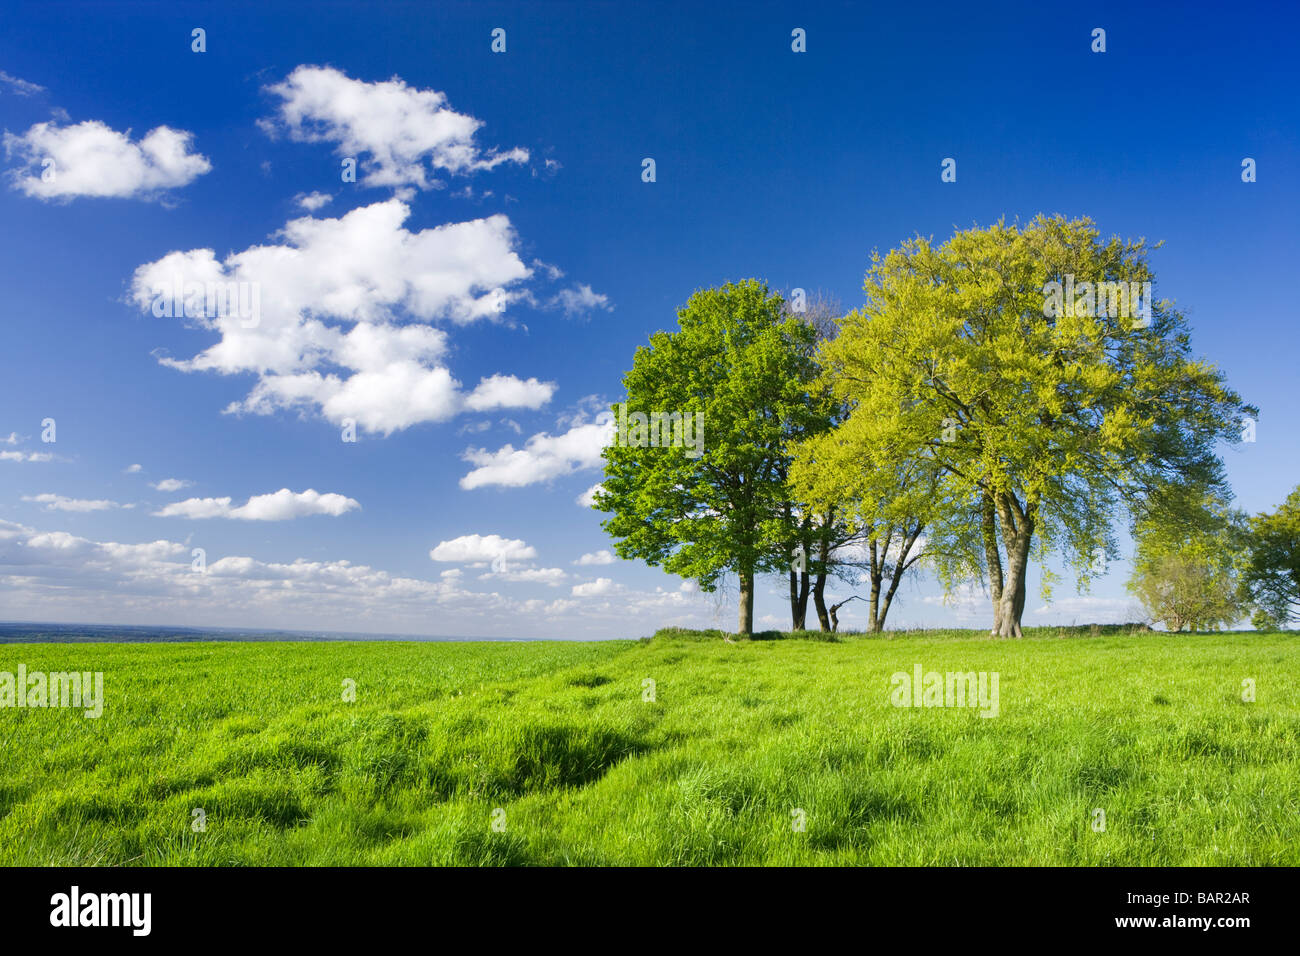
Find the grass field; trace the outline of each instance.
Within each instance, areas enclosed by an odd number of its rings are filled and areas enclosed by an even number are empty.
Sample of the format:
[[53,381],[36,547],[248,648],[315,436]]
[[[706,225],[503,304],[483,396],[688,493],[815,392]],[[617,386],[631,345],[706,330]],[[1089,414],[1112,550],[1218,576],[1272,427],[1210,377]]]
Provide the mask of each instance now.
[[[0,709],[0,865],[589,864],[864,864],[1259,865],[1300,863],[1300,639],[1290,634],[1117,634],[1060,638],[1051,630],[1018,641],[990,640],[972,632],[926,632],[882,638],[752,640],[733,644],[680,632],[610,643],[271,643],[0,645],[0,671],[103,671],[106,704],[99,720],[68,709]],[[971,708],[893,707],[890,675],[923,670],[999,673],[999,716],[987,719]],[[356,681],[356,702],[343,701],[344,679]],[[1242,701],[1244,679],[1254,680],[1256,701]],[[196,807],[206,813],[206,830],[192,826]]]

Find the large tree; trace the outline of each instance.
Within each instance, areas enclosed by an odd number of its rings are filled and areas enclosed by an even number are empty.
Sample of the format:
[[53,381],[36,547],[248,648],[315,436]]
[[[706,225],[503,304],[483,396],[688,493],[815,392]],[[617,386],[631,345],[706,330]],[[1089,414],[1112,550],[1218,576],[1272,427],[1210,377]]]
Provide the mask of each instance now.
[[1082,583],[1098,572],[1097,552],[1115,553],[1112,517],[1172,483],[1186,481],[1210,488],[1223,482],[1216,442],[1240,440],[1242,420],[1255,410],[1243,405],[1215,367],[1193,357],[1185,318],[1169,302],[1153,302],[1147,283],[1154,282],[1144,241],[1101,240],[1091,221],[1039,217],[1023,227],[1004,224],[960,232],[939,246],[919,237],[874,260],[865,280],[866,304],[844,318],[839,335],[819,350],[829,385],[851,408],[833,440],[870,472],[910,462],[943,477],[945,507],[933,527],[939,537],[970,541],[975,527],[984,553],[965,560],[987,573],[995,634],[1020,637],[1029,558],[1054,551],[1064,555]]
[[617,422],[629,421],[638,414],[701,415],[704,439],[700,450],[640,444],[630,425],[605,449],[605,478],[594,499],[597,509],[612,513],[602,526],[616,539],[615,550],[620,557],[641,559],[697,581],[705,592],[716,590],[725,575],[733,572],[739,580],[739,632],[752,634],[755,576],[762,573],[788,573],[804,516],[791,504],[786,482],[790,443],[829,425],[829,403],[809,393],[818,373],[813,359],[814,331],[787,313],[782,299],[757,280],[748,280],[695,293],[678,313],[679,331],[657,333],[634,356],[632,369],[625,375],[626,404],[614,407]]

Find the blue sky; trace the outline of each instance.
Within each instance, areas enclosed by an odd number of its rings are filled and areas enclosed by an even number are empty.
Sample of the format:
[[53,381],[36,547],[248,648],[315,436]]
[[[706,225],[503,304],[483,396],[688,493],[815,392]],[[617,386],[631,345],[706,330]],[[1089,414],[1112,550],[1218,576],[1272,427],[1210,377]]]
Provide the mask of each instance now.
[[[1045,212],[1092,217],[1104,233],[1166,241],[1154,257],[1158,296],[1174,298],[1192,319],[1195,345],[1261,413],[1256,442],[1225,451],[1240,506],[1270,509],[1297,483],[1300,441],[1292,424],[1298,310],[1291,280],[1297,259],[1297,12],[1278,4],[911,5],[791,4],[473,4],[27,5],[9,9],[0,43],[0,122],[6,137],[0,212],[4,292],[0,401],[0,619],[319,628],[407,633],[591,638],[637,636],[669,623],[734,626],[734,603],[635,562],[598,563],[612,544],[579,497],[599,481],[597,412],[616,399],[633,352],[698,288],[752,276],[858,303],[869,255],[908,238]],[[184,275],[245,281],[261,295],[259,322],[155,316],[148,293],[183,266]],[[1031,598],[1027,623],[1133,619],[1122,561],[1083,598],[1062,587],[1050,606]],[[923,577],[902,591],[891,625],[986,624],[987,599],[968,593],[949,605]],[[758,596],[759,624],[787,623],[783,581],[773,578]],[[939,181],[944,157],[957,159],[957,182]],[[357,183],[340,179],[344,157],[357,157]],[[1257,182],[1241,182],[1242,158],[1256,160]],[[792,29],[806,30],[807,53],[791,51]],[[642,182],[643,157],[655,158],[657,182]],[[1106,29],[1106,52],[1090,50],[1095,27]],[[359,422],[355,444],[340,439],[347,418]],[[191,571],[193,548],[203,548],[207,572]],[[42,420],[55,419],[56,442],[42,442]],[[192,51],[192,29],[205,29],[206,52]],[[506,30],[505,53],[490,50],[496,27]]]

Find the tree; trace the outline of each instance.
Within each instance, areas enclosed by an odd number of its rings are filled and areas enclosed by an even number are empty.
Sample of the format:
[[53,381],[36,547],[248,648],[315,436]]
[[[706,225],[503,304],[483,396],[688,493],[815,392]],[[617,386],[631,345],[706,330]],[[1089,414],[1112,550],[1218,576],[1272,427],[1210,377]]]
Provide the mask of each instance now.
[[920,236],[882,258],[875,254],[864,284],[867,302],[844,318],[839,335],[818,352],[830,388],[851,410],[829,438],[810,444],[814,469],[819,447],[832,442],[841,447],[835,461],[855,461],[869,476],[907,464],[938,477],[944,503],[927,526],[939,539],[980,544],[982,552],[953,559],[986,573],[993,603],[993,634],[1020,637],[1029,558],[1060,551],[1077,574],[1080,587],[1098,572],[1096,553],[1116,553],[1111,520],[1120,507],[1137,508],[1145,496],[1177,480],[1211,488],[1224,482],[1215,443],[1239,441],[1244,417],[1255,412],[1227,387],[1219,370],[1192,357],[1186,320],[1169,302],[1153,302],[1145,241],[1101,240],[1091,221],[1040,216],[1024,227],[1002,223],[958,233],[938,247]]
[[[844,421],[850,410],[849,403],[837,397],[824,375],[813,388],[830,396],[831,427],[817,430],[791,448],[796,457],[791,467],[791,495],[814,515],[815,553],[815,584],[812,591],[822,631],[837,630],[836,612],[846,601],[828,609],[824,593],[829,577],[836,577],[856,586],[864,576],[870,587],[868,631],[882,632],[890,606],[906,571],[922,560],[925,520],[918,516],[932,507],[937,485],[913,480],[919,470],[907,465],[893,471],[883,485],[864,483],[858,462],[837,461],[835,467],[826,467],[840,450],[833,439],[835,426]],[[838,301],[819,291],[808,296],[800,318],[814,329],[820,347],[837,337],[844,312]],[[822,460],[822,467],[808,467],[813,458]]]
[[[807,601],[811,593],[821,631],[828,632],[836,629],[834,612],[826,606],[825,592],[829,580],[834,577],[856,585],[863,562],[851,556],[856,547],[864,543],[863,531],[846,520],[846,509],[833,502],[822,502],[819,507],[810,506],[794,486],[790,488],[792,524],[798,535],[791,545],[795,557],[789,572],[789,582],[793,630],[806,629]],[[787,315],[807,325],[814,333],[813,343],[819,344],[836,337],[844,310],[839,300],[820,290],[805,295],[803,290],[791,290],[791,294],[784,297]],[[823,433],[843,418],[848,410],[843,403],[836,400],[823,382],[809,395],[828,416],[807,434]],[[796,442],[806,436],[793,436]]]
[[1275,512],[1259,514],[1250,520],[1241,579],[1243,595],[1257,610],[1251,621],[1260,629],[1280,629],[1300,613],[1300,485]]
[[[696,292],[678,313],[679,332],[658,332],[635,354],[632,369],[625,375],[626,404],[615,407],[616,437],[604,451],[605,479],[595,497],[596,508],[613,514],[602,525],[616,539],[615,551],[622,558],[638,558],[698,581],[703,591],[715,591],[725,573],[735,573],[739,581],[739,632],[752,634],[755,574],[788,571],[801,520],[787,493],[788,443],[830,425],[826,406],[810,397],[809,386],[817,378],[811,328],[786,313],[782,298],[754,279]],[[699,449],[666,446],[650,441],[637,428],[640,419],[677,414],[703,428]]]
[[1168,630],[1214,630],[1239,620],[1243,609],[1237,572],[1245,522],[1244,515],[1230,508],[1225,497],[1215,492],[1186,487],[1173,492],[1174,507],[1169,507],[1169,495],[1158,510],[1149,510],[1136,521],[1135,536],[1137,543],[1129,589],[1141,600],[1152,621],[1164,623]]
[[[822,553],[840,577],[856,584],[860,573],[867,578],[870,587],[868,631],[882,632],[891,605],[905,573],[925,557],[926,516],[942,507],[938,480],[932,470],[922,479],[921,469],[909,463],[893,468],[863,468],[860,460],[843,457],[847,447],[836,441],[837,430],[811,436],[796,446],[791,475],[792,494],[821,513],[832,515],[845,527],[835,543],[825,546]],[[818,601],[819,617],[823,617],[823,630],[835,630],[833,614],[822,615],[825,601]]]

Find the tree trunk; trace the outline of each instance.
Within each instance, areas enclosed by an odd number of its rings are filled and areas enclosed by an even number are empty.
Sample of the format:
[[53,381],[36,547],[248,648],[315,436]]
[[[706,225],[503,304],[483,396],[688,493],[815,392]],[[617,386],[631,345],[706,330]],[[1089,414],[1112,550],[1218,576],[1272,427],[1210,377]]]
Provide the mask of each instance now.
[[791,568],[789,572],[789,591],[793,630],[805,630],[808,598],[811,586],[809,574],[805,571],[797,572]]
[[738,633],[743,636],[752,636],[753,630],[753,615],[754,601],[753,574],[752,569],[739,571],[739,618]]
[[792,630],[798,630],[800,625],[799,617],[798,596],[798,582],[799,574],[792,567],[788,572],[789,596],[792,626]]
[[1003,570],[998,546],[996,526],[995,507],[991,493],[985,492],[981,504],[981,524],[994,616],[994,621],[991,634],[996,635],[1000,633],[1001,616],[1000,616],[1003,585]]
[[1021,623],[1025,602],[1028,558],[1035,525],[1033,503],[1022,509],[1013,495],[1004,491],[995,497],[1001,532],[1007,554],[1007,568],[995,617],[997,636],[1023,638]]
[[830,632],[832,628],[825,601],[824,592],[827,579],[827,574],[823,571],[817,575],[815,584],[812,592],[820,629],[824,632]]
[[825,601],[824,593],[828,577],[830,557],[830,539],[833,532],[834,510],[830,509],[824,518],[819,543],[819,559],[813,592],[814,602],[820,628],[823,632],[829,632],[833,630]]
[[808,601],[811,587],[811,579],[809,574],[805,571],[800,573],[797,630],[807,630],[806,622]]
[[869,575],[871,584],[869,600],[869,613],[868,632],[875,633],[880,630],[879,616],[880,598],[883,576],[883,565],[892,535],[892,527],[886,538],[884,548],[880,550],[878,541],[874,536],[870,541],[870,564]]

